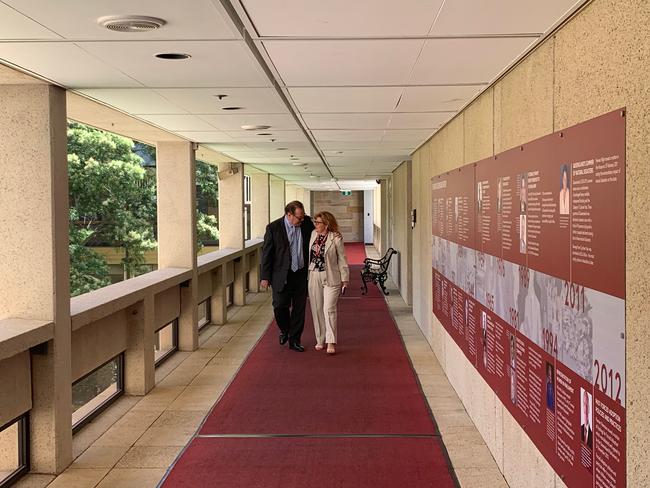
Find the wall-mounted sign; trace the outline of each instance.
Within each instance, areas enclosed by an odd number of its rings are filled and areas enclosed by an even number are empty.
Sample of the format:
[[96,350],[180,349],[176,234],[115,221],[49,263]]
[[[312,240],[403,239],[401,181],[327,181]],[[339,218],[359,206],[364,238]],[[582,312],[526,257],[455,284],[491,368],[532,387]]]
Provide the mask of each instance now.
[[433,312],[569,488],[588,486],[626,487],[625,295],[625,111],[619,110],[441,175],[432,178]]

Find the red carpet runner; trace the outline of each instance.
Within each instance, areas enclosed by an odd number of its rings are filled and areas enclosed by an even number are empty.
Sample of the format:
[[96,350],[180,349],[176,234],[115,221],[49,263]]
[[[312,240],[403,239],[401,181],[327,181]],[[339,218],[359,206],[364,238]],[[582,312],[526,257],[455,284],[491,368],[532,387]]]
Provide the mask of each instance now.
[[313,350],[314,334],[309,308],[303,337],[306,353],[297,353],[277,344],[277,326],[273,323],[253,350],[194,438],[172,468],[162,485],[167,488],[190,487],[369,487],[455,487],[443,448],[399,335],[385,302],[374,286],[370,287],[373,297],[359,297],[361,266],[351,266],[350,294],[339,301],[339,343],[335,357]]
[[352,243],[345,243],[345,247],[346,255],[349,265],[359,265],[363,264],[365,257],[366,259],[365,245],[364,243],[354,242]]

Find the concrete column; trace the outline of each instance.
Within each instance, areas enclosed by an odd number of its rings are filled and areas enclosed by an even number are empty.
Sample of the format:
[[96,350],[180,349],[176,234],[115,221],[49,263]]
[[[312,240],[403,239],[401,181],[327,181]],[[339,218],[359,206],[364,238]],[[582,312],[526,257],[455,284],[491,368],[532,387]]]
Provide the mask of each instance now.
[[181,310],[179,320],[179,350],[190,351],[198,349],[198,313],[197,293],[198,281],[196,260],[197,248],[196,225],[196,176],[194,151],[190,142],[160,142],[157,146],[158,238],[158,268],[173,267],[192,269],[192,277],[181,287]]
[[305,214],[310,215],[312,215],[311,195],[311,191],[303,188],[302,201],[304,205],[305,209]]
[[245,298],[246,292],[246,275],[248,266],[247,265],[247,256],[244,254],[234,262],[234,272],[233,293],[233,305],[242,306],[246,304]]
[[40,319],[54,322],[54,337],[48,344],[44,354],[33,355],[32,362],[31,459],[32,471],[39,473],[59,473],[72,461],[71,410],[71,342],[68,234],[68,207],[66,94],[64,90],[44,84],[0,86],[0,217],[3,238],[0,248],[0,267],[4,285],[0,298],[0,318],[10,317]]
[[383,255],[390,246],[391,232],[390,228],[391,224],[390,210],[391,208],[391,182],[390,177],[386,179],[382,179],[380,188],[381,194],[381,252]]
[[248,288],[250,292],[254,293],[258,293],[260,288],[259,286],[260,278],[261,251],[260,249],[259,249],[253,253],[249,254],[249,269]]
[[267,173],[251,173],[252,204],[251,202],[252,212],[251,238],[263,238],[265,232],[266,226],[270,221],[270,175]]
[[227,298],[226,275],[226,265],[220,265],[212,274],[212,294],[210,299],[211,313],[211,323],[218,325],[224,325],[227,321]]
[[286,204],[285,199],[285,181],[282,179],[274,176],[270,176],[270,221],[276,220],[284,215],[284,208]]
[[243,165],[238,163],[227,163],[219,167],[219,247],[222,249],[229,248],[238,249],[243,249],[244,245],[244,210],[243,206],[244,198],[244,178]]
[[155,386],[154,343],[155,339],[154,326],[154,296],[147,296],[144,300],[139,302],[126,311],[127,315],[128,335],[127,346],[124,362],[125,369],[124,374],[124,383],[125,393],[131,395],[145,395]]

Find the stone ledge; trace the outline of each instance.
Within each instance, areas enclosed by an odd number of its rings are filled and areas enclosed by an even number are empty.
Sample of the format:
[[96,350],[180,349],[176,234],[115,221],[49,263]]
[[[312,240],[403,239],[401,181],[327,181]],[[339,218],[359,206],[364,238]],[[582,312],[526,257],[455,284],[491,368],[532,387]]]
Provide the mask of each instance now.
[[149,294],[155,294],[175,286],[192,277],[192,270],[184,268],[164,268],[121,282],[75,297],[71,298],[71,311],[72,331],[76,330],[90,323],[94,322],[126,308],[142,300]]
[[8,358],[27,350],[32,347],[47,341],[53,338],[54,330],[54,325],[52,322],[15,318],[0,319],[0,360]]

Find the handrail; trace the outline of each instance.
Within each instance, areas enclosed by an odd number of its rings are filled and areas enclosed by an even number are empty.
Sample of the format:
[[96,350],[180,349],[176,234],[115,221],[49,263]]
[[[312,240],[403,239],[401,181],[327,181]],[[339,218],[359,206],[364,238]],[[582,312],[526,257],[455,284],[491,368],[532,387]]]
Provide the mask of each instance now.
[[54,324],[48,321],[34,320],[15,318],[0,319],[0,361],[7,358],[27,350],[34,346],[48,341],[54,337]]
[[72,331],[76,330],[90,323],[94,322],[126,308],[144,299],[146,294],[156,294],[191,278],[192,274],[191,269],[181,268],[163,268],[120,282],[71,298],[71,311]]
[[197,259],[197,268],[198,274],[202,274],[238,257],[242,254],[243,250],[238,250],[231,248],[225,248],[198,256]]
[[240,249],[226,248],[201,255],[197,257],[197,268],[198,274],[202,274],[215,268],[224,263],[235,259],[262,246],[263,242],[263,239],[252,239],[245,241],[245,249]]

